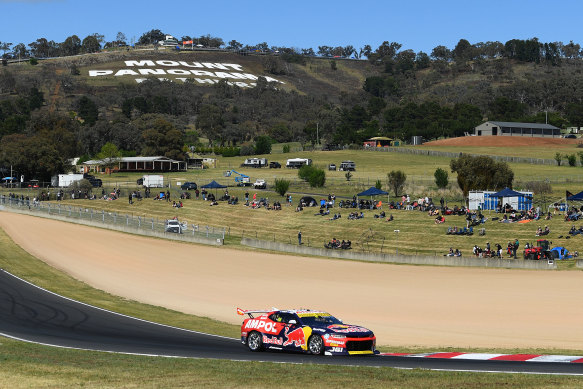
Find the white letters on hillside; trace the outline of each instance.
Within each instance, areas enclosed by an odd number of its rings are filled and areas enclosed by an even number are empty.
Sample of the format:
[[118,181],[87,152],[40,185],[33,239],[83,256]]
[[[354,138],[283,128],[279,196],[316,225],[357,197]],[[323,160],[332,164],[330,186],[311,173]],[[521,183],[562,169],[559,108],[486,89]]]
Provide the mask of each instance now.
[[[115,72],[112,70],[89,70],[89,76],[93,77],[112,76],[116,77],[129,76],[157,76],[158,80],[169,81],[178,80],[184,82],[192,82],[203,85],[205,84],[212,85],[224,79],[228,85],[235,85],[241,87],[256,87],[256,82],[260,76],[248,73],[243,73],[243,66],[238,64],[185,61],[159,60],[155,61],[151,60],[125,60],[126,69],[120,69]],[[284,84],[284,82],[268,76],[263,76],[267,82],[272,82]],[[134,78],[137,83],[145,82],[148,78]],[[172,78],[164,77],[169,75],[172,76],[182,76]]]

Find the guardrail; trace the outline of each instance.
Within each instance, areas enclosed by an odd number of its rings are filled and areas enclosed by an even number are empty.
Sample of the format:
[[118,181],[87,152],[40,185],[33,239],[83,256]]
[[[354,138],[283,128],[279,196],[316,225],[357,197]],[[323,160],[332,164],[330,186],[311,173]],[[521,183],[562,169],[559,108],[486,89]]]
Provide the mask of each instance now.
[[508,268],[542,270],[549,270],[556,269],[558,265],[553,261],[540,261],[518,260],[487,258],[463,257],[431,256],[372,253],[366,253],[353,250],[340,250],[320,248],[316,248],[255,239],[249,238],[243,238],[240,243],[246,246],[263,249],[298,254],[337,258],[341,259],[388,263],[443,266]]
[[156,219],[104,211],[98,211],[91,208],[75,207],[67,205],[48,203],[1,195],[0,204],[5,210],[77,223],[147,236],[153,236],[168,239],[215,245],[223,245],[226,229],[196,224],[186,224],[181,233],[166,232],[165,220]]

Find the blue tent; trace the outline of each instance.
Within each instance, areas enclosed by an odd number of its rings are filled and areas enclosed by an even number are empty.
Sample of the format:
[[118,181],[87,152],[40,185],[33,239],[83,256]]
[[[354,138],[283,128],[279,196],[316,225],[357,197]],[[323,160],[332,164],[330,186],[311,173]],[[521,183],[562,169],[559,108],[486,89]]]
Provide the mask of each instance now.
[[200,187],[202,188],[209,189],[226,188],[228,187],[224,185],[222,185],[218,183],[214,180],[207,184]]
[[583,191],[574,195],[567,197],[566,201],[583,201]]
[[489,195],[492,197],[516,197],[523,196],[523,194],[519,192],[517,192],[507,187],[502,190],[493,194]]
[[357,196],[369,196],[386,195],[389,193],[377,188],[376,187],[372,187],[362,192],[357,194]]

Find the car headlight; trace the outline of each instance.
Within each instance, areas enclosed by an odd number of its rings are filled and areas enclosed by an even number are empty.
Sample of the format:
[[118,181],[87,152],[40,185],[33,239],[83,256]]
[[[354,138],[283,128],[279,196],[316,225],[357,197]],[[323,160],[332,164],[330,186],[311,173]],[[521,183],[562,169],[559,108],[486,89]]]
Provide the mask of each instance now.
[[336,339],[346,339],[346,335],[340,334],[331,334],[330,337]]

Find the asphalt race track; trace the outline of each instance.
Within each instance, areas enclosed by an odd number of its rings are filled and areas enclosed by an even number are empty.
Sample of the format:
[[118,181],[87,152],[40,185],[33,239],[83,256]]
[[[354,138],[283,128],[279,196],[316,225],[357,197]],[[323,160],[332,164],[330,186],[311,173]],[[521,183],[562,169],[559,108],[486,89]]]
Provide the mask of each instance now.
[[365,366],[466,371],[540,373],[583,375],[583,364],[563,363],[458,360],[432,358],[415,358],[382,356],[327,357],[288,353],[270,352],[252,353],[236,339],[217,336],[166,326],[114,313],[62,297],[35,286],[0,269],[0,335],[47,345],[103,351],[148,355],[199,358],[226,359],[230,360]]

